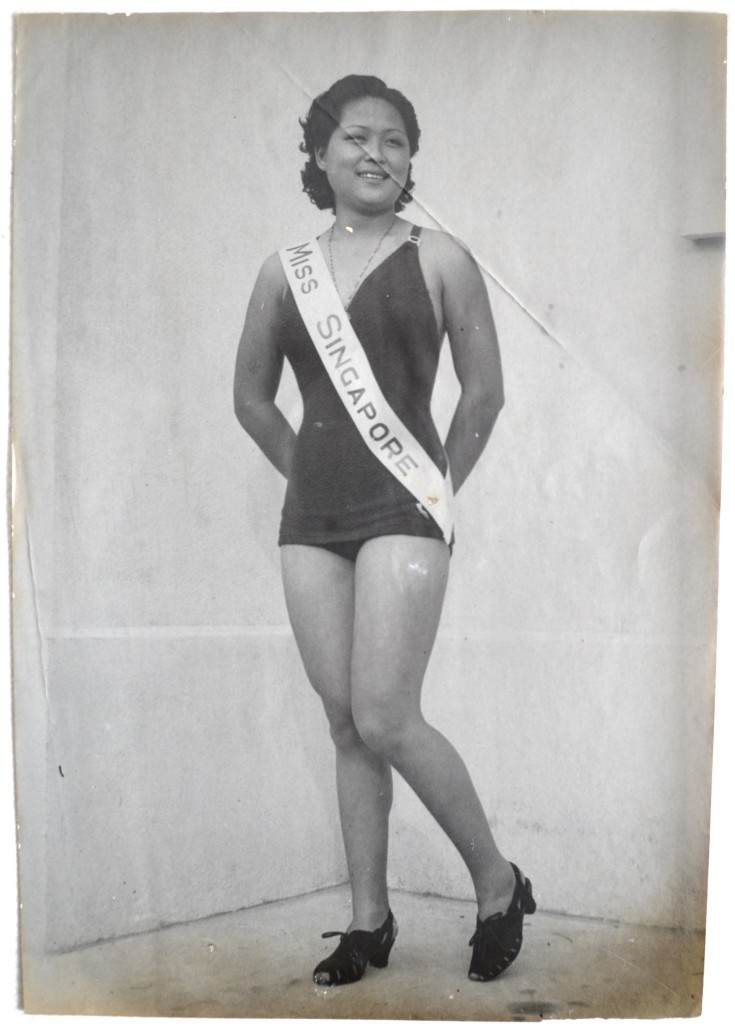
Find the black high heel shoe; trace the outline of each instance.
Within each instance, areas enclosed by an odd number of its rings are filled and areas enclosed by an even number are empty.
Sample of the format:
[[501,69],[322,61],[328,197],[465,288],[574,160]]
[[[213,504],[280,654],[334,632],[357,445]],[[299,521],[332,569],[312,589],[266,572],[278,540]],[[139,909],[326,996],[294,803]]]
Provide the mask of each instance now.
[[387,966],[390,952],[399,929],[390,910],[388,916],[381,927],[372,932],[357,930],[348,933],[338,932],[323,932],[322,939],[340,935],[340,941],[336,950],[328,957],[319,963],[313,973],[314,982],[319,985],[330,986],[352,983],[360,980],[364,974],[368,964],[380,968]]
[[476,930],[469,944],[474,947],[468,976],[471,980],[485,982],[493,979],[505,970],[517,957],[522,945],[523,915],[535,913],[536,903],[532,894],[532,887],[529,879],[523,879],[516,865],[511,863],[516,879],[516,883],[509,907],[505,914],[497,912],[481,922],[478,916]]

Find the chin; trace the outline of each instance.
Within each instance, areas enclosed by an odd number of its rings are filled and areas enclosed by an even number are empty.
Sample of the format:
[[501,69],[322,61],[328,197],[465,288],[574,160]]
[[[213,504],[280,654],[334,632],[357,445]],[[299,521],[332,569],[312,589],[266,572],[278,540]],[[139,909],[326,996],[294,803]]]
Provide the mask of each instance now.
[[363,209],[370,212],[382,212],[395,211],[396,203],[400,196],[396,195],[387,198],[384,196],[371,198],[362,197],[358,204]]

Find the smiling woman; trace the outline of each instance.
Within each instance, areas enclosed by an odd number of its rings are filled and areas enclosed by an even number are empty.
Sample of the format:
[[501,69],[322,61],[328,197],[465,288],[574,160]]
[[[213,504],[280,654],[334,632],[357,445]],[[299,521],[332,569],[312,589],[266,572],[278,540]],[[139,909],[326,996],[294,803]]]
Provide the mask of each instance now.
[[[398,90],[388,88],[381,80],[373,77],[353,75],[336,82],[330,89],[315,100],[307,116],[301,123],[304,135],[300,148],[309,157],[301,175],[305,191],[320,209],[330,209],[335,212],[335,197],[324,167],[320,162],[333,137],[337,135],[349,137],[364,153],[367,125],[361,123],[360,110],[364,107],[367,114],[388,118],[382,127],[396,131],[389,149],[397,145],[407,145],[410,159],[418,152],[420,131],[413,106]],[[395,212],[400,212],[411,199],[413,184],[410,177],[410,160],[401,194],[395,204]],[[353,112],[355,104],[359,109]]]
[[382,208],[389,203],[393,209],[403,191],[408,174],[411,156],[407,134],[401,116],[393,106],[384,100],[368,97],[349,102],[343,110],[340,127],[333,132],[326,147],[320,147],[316,152],[317,167],[323,171],[343,202],[350,200],[354,206],[369,215],[376,206]]
[[[411,164],[420,136],[414,109],[403,95],[372,76],[348,76],[316,99],[303,122],[304,190],[320,209],[333,209],[334,221],[320,237],[271,256],[262,267],[252,295],[238,353],[235,377],[235,410],[241,423],[288,482],[279,539],[288,612],[307,676],[323,702],[336,750],[338,797],[354,912],[336,950],[315,968],[314,981],[331,986],[360,980],[368,965],[385,967],[398,930],[387,899],[386,863],[393,768],[408,782],[458,849],[469,870],[477,896],[478,917],[469,977],[489,981],[508,967],[521,949],[523,916],[536,910],[530,883],[498,850],[466,767],[455,749],[421,714],[421,688],[440,619],[453,543],[452,500],[481,455],[503,403],[502,373],[494,324],[483,280],[466,248],[444,233],[421,229],[396,215],[411,201]],[[430,410],[442,341],[446,334],[461,392],[445,443],[441,442]],[[291,363],[303,398],[303,420],[297,436],[275,403],[284,357]]]

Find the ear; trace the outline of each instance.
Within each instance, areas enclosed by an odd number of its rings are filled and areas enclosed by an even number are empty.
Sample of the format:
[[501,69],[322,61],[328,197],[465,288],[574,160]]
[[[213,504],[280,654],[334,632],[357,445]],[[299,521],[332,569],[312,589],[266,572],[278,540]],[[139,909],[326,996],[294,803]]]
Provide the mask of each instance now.
[[326,166],[325,159],[325,147],[320,147],[315,150],[315,158],[317,166],[320,170],[325,171]]

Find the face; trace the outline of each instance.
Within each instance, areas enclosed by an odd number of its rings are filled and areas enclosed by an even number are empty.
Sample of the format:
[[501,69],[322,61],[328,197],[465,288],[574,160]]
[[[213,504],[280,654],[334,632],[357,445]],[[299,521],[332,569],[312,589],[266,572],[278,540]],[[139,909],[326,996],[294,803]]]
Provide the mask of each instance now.
[[355,209],[361,212],[378,212],[393,208],[407,179],[410,162],[409,141],[402,118],[396,109],[386,101],[372,97],[365,97],[347,103],[342,111],[339,125],[332,134],[327,147],[316,152],[317,165],[325,172],[334,192],[337,205]]

